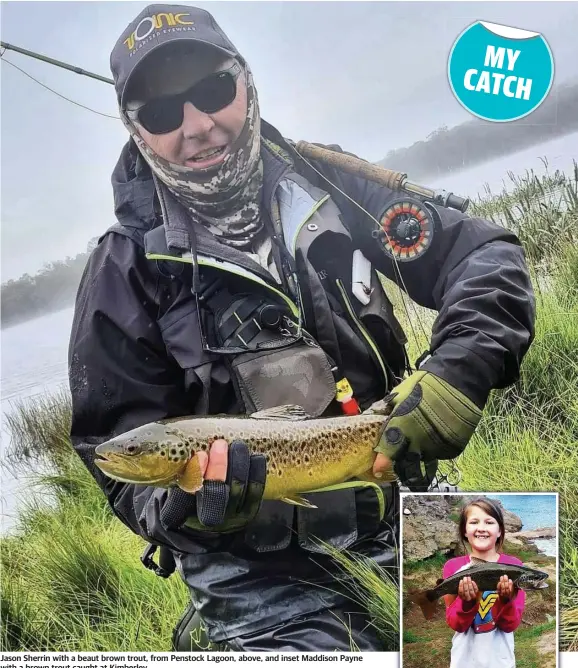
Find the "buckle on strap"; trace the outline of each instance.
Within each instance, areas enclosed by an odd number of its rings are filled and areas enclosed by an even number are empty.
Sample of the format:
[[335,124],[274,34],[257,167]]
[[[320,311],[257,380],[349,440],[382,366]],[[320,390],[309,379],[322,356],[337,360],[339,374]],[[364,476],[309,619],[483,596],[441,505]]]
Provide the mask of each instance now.
[[171,576],[175,569],[176,565],[173,557],[169,550],[165,548],[161,548],[159,556],[160,566],[153,560],[153,556],[157,550],[157,546],[152,544],[148,544],[142,554],[140,560],[144,567],[154,572],[158,577],[167,578]]

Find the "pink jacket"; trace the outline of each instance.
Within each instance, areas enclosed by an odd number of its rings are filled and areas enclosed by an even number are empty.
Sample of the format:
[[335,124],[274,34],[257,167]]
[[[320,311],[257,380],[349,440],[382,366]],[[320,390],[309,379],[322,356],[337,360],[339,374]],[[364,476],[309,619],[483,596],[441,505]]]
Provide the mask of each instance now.
[[[525,592],[519,589],[513,599],[505,605],[497,597],[492,607],[492,617],[496,627],[505,632],[514,632],[521,622],[525,603]],[[469,610],[463,610],[463,600],[456,596],[454,601],[450,600],[454,597],[445,597],[446,603],[446,619],[449,626],[458,633],[465,633],[472,625],[479,608],[479,601]],[[444,565],[443,572],[444,579],[452,575],[469,562],[469,556],[452,558]],[[515,557],[500,554],[498,563],[522,565],[521,561]],[[468,575],[466,570],[464,576]]]

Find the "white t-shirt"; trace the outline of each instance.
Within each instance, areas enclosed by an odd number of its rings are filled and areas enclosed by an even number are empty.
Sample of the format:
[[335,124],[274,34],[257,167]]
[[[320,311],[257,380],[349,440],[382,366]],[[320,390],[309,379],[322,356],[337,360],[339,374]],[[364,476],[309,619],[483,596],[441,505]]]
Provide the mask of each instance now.
[[[450,668],[515,668],[516,664],[514,652],[514,633],[507,633],[496,627],[485,633],[476,633],[471,626],[466,632],[454,634],[452,641]],[[480,604],[482,615],[486,607],[491,607],[492,598],[498,594],[497,592],[484,592]],[[466,563],[458,572],[468,567]]]

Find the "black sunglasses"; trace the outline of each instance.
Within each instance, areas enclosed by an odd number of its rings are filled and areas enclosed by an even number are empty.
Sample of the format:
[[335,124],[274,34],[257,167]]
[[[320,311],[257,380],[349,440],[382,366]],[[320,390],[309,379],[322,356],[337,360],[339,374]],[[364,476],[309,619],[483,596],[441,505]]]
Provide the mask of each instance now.
[[152,134],[164,134],[175,130],[180,127],[183,121],[183,107],[186,102],[190,102],[201,112],[209,114],[219,111],[233,102],[237,93],[237,80],[242,70],[240,63],[234,63],[231,67],[207,76],[183,93],[157,98],[146,103],[137,109],[126,111],[127,116],[132,120],[137,122]]

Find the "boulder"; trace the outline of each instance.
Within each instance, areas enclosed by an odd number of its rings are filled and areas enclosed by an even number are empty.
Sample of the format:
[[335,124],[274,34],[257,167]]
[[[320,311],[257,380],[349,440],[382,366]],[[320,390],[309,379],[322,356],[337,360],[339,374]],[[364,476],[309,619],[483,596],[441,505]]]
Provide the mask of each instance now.
[[509,540],[513,538],[516,539],[525,539],[527,540],[543,538],[556,538],[556,529],[553,527],[548,527],[546,528],[541,528],[533,530],[519,531],[508,534],[507,538]]
[[[443,497],[414,496],[416,497],[404,497],[403,542],[404,558],[410,560],[420,560],[431,556],[438,552],[446,553],[454,550],[458,544],[458,540],[456,523],[448,518],[453,509]],[[409,516],[405,511],[410,510]]]
[[518,516],[512,512],[507,510],[502,507],[505,528],[507,533],[512,533],[517,532],[521,530],[523,525],[522,521],[519,516]]

